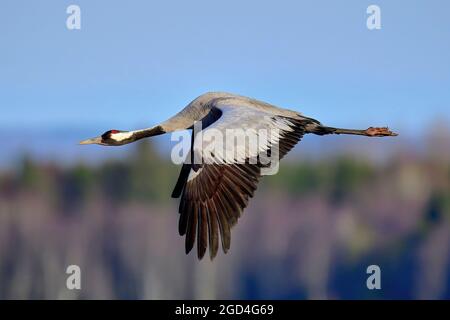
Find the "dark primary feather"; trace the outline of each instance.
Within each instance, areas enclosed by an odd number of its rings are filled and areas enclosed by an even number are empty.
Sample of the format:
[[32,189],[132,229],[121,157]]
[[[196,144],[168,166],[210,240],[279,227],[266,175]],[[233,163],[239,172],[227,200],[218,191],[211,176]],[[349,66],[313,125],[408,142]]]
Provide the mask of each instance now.
[[[209,244],[209,253],[212,260],[217,255],[219,244],[219,232],[224,254],[230,249],[231,239],[231,229],[237,222],[243,211],[248,204],[249,199],[253,197],[255,191],[261,175],[261,168],[265,166],[260,163],[252,164],[248,162],[241,164],[201,164],[201,170],[196,177],[188,181],[189,174],[192,169],[191,164],[184,164],[172,195],[174,197],[181,197],[179,209],[180,216],[179,223],[179,233],[186,236],[185,242],[186,254],[191,251],[197,238],[197,248],[198,258],[202,259]],[[309,124],[308,120],[289,119],[294,131],[282,133],[278,147],[280,159],[286,155],[305,134],[305,126]]]
[[191,169],[191,165],[186,163],[182,166],[180,174],[171,196],[174,198],[176,198],[180,197],[182,191],[185,185],[189,175]]

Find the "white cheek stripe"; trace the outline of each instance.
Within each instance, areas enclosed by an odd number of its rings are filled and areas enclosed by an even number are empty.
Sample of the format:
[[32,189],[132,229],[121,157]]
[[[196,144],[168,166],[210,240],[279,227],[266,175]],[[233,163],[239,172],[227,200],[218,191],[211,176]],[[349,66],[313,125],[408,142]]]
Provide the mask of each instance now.
[[111,135],[111,137],[113,140],[120,141],[126,140],[130,138],[131,137],[133,133],[131,132],[119,132],[121,133],[116,133]]

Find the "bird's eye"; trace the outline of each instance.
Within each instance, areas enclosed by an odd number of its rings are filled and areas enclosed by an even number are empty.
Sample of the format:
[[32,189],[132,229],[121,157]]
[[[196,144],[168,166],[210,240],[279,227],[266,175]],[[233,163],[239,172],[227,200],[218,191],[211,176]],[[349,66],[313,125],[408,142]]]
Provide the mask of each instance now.
[[101,136],[103,140],[105,140],[110,139],[112,134],[116,134],[121,132],[118,130],[110,130],[108,131],[107,131]]

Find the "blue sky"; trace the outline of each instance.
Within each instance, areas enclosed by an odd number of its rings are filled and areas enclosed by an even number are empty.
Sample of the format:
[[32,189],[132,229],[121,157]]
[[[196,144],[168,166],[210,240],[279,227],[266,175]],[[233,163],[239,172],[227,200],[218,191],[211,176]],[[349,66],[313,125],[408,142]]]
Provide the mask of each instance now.
[[[207,91],[228,91],[250,96],[299,111],[331,125],[362,126],[370,124],[398,126],[410,131],[420,128],[437,118],[450,118],[450,1],[371,1],[357,0],[335,1],[200,0],[182,1],[124,1],[76,0],[32,1],[2,0],[0,4],[0,127],[32,128],[66,127],[98,127],[98,131],[111,128],[128,129],[151,125],[170,116],[198,95]],[[381,7],[382,30],[370,31],[366,28],[366,7],[374,3]],[[81,6],[81,30],[71,31],[66,28],[66,9],[71,3]]]

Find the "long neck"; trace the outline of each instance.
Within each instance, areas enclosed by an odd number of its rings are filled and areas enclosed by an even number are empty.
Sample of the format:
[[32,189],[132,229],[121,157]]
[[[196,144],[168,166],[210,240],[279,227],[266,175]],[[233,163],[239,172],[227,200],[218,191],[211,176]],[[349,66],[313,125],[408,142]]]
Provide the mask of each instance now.
[[166,133],[166,132],[160,124],[156,126],[150,128],[132,131],[128,132],[132,135],[130,135],[130,139],[127,143],[133,142],[144,138],[160,135]]
[[150,137],[181,130],[185,130],[190,128],[194,125],[195,121],[201,120],[204,115],[208,110],[204,108],[198,108],[192,105],[189,105],[178,113],[172,117],[156,126],[150,128],[133,131],[130,131],[130,141],[126,141],[128,143],[145,138]]

